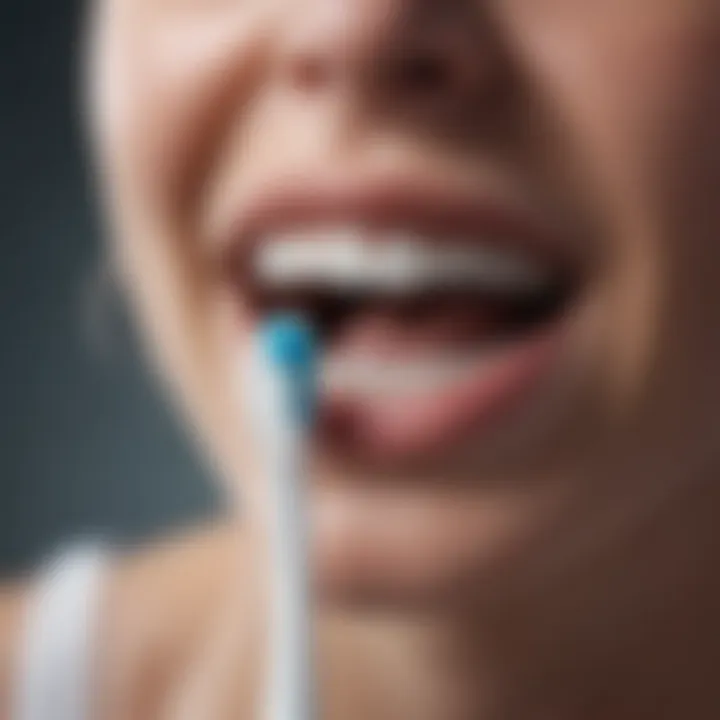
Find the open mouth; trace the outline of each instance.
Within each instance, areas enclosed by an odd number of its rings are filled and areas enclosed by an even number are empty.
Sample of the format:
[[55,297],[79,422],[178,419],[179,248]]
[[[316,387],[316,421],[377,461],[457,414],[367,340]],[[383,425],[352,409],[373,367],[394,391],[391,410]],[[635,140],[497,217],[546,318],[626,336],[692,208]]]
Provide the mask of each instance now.
[[302,314],[314,324],[322,340],[324,359],[321,375],[321,436],[335,446],[378,458],[418,457],[444,450],[470,433],[478,433],[537,384],[555,357],[563,318],[580,288],[579,265],[541,235],[537,227],[481,202],[414,193],[349,194],[309,193],[265,207],[246,227],[246,237],[236,245],[232,275],[246,313],[256,318],[278,310]]

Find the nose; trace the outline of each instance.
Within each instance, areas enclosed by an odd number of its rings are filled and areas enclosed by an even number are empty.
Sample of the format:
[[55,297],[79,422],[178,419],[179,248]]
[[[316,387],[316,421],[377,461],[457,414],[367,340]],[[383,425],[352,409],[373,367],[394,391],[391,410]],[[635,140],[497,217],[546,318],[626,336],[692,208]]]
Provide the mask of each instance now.
[[292,28],[288,33],[280,64],[283,74],[294,90],[308,94],[344,93],[406,109],[454,112],[479,99],[496,83],[498,62],[497,43],[486,18],[481,17],[480,3],[475,0],[303,0],[297,17],[289,19]]

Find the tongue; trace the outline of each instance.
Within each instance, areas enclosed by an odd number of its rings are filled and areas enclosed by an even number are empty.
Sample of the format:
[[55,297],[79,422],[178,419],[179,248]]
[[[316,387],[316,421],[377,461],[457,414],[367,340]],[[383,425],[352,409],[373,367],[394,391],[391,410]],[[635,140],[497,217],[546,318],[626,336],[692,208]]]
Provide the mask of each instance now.
[[465,349],[475,347],[491,338],[501,324],[500,312],[486,304],[474,306],[467,302],[453,301],[436,302],[431,308],[423,312],[410,314],[406,309],[387,305],[362,311],[347,320],[330,344],[328,350],[332,353],[395,356],[426,351]]

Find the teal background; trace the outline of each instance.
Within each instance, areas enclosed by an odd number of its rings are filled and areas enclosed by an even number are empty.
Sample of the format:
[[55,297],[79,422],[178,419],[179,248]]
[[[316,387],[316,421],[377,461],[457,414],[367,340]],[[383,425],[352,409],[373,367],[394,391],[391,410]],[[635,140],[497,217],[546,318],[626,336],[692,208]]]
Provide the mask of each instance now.
[[97,285],[100,237],[91,176],[85,166],[77,88],[82,3],[65,0],[16,0],[0,9],[0,83],[3,87],[0,120],[0,493],[0,575],[32,567],[48,550],[71,538],[95,534],[114,541],[145,539],[179,524],[200,520],[217,511],[218,501],[199,460],[162,401],[144,370],[120,303],[110,301]]

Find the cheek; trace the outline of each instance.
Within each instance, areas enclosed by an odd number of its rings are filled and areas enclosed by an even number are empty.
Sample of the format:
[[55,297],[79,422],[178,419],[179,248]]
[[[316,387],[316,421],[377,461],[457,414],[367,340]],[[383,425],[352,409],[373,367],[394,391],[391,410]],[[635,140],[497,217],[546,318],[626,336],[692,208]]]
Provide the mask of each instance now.
[[188,214],[196,208],[206,173],[221,142],[228,114],[236,115],[249,96],[258,72],[258,62],[265,36],[260,30],[265,18],[244,3],[215,2],[201,13],[191,2],[168,8],[169,3],[111,2],[104,13],[99,15],[96,31],[97,72],[94,79],[95,99],[110,167],[131,192],[143,198],[145,205],[157,204],[159,211]]
[[[607,367],[618,375],[609,381],[619,397],[631,398],[653,373],[674,373],[667,365],[676,352],[665,347],[677,327],[699,305],[701,292],[686,282],[692,271],[692,257],[700,250],[707,252],[707,230],[691,220],[698,212],[717,227],[718,211],[697,205],[700,198],[707,195],[708,171],[697,159],[707,158],[720,143],[717,75],[720,70],[720,16],[714,0],[663,0],[659,3],[640,0],[610,0],[573,3],[569,0],[541,0],[532,7],[524,0],[508,0],[518,17],[517,47],[531,73],[534,88],[561,132],[556,154],[575,158],[575,173],[587,190],[605,223],[603,243],[608,254],[606,336],[612,360]],[[698,343],[709,336],[706,330],[694,338],[693,358],[685,357],[685,371],[698,364]]]
[[589,0],[581,4],[571,0],[538,0],[532,12],[524,9],[530,0],[509,0],[509,7],[518,6],[515,27],[516,46],[541,98],[567,132],[562,141],[572,144],[605,189],[617,197],[654,192],[655,185],[673,178],[672,165],[686,156],[696,135],[697,114],[716,92],[716,80],[720,66],[720,13],[714,0]]

